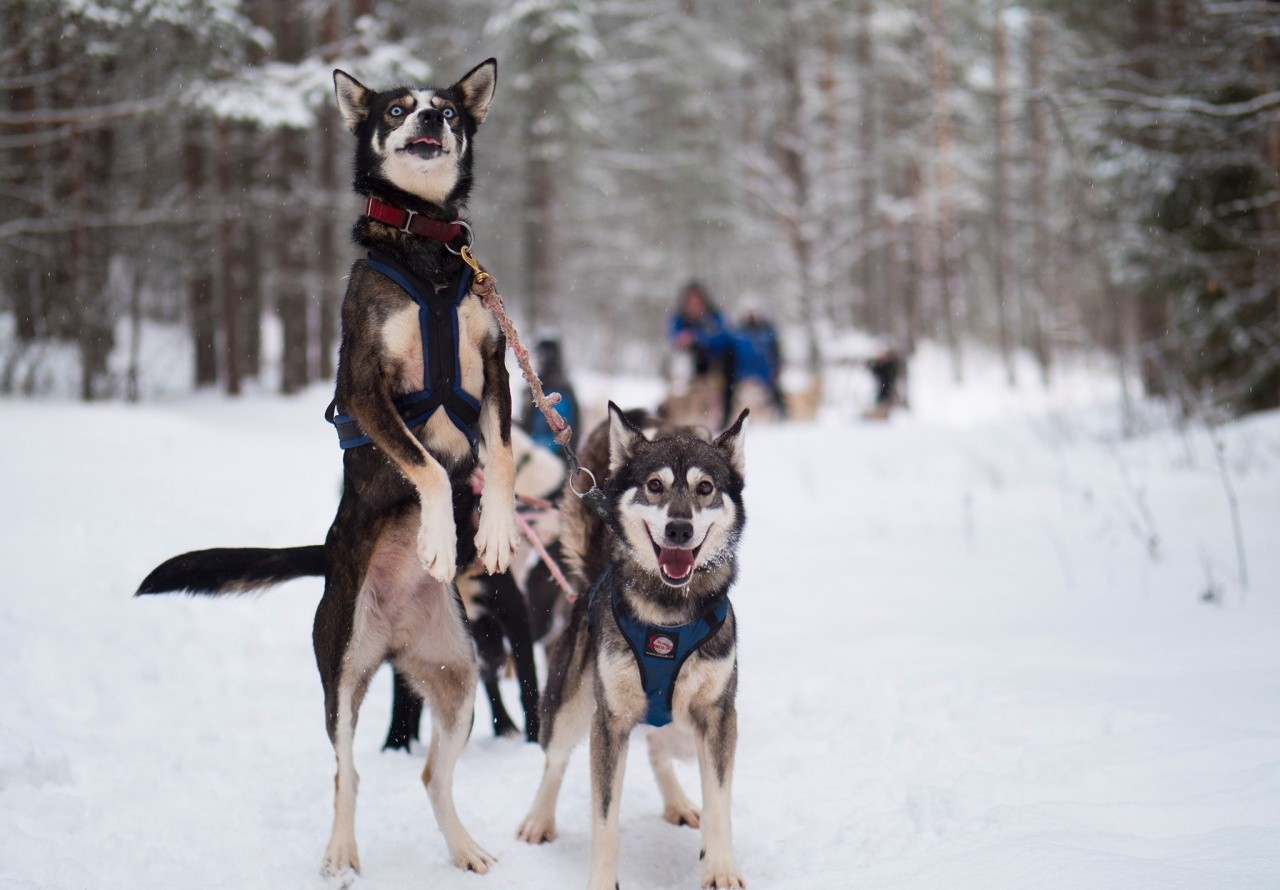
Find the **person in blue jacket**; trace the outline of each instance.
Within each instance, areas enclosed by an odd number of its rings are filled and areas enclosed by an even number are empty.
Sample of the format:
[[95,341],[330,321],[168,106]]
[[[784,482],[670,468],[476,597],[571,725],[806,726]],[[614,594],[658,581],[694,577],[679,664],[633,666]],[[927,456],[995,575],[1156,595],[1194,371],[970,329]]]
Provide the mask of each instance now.
[[669,342],[675,347],[689,350],[693,356],[695,378],[704,378],[718,371],[723,377],[722,403],[722,418],[728,418],[732,409],[734,369],[733,338],[726,325],[723,316],[713,303],[706,289],[701,283],[695,280],[687,283],[682,289],[668,326]]
[[[573,430],[570,446],[576,450],[580,434],[579,406],[575,391],[565,372],[560,342],[556,337],[544,336],[535,344],[534,353],[535,365],[545,393],[560,393],[561,399],[556,408]],[[544,416],[530,401],[525,407],[520,423],[535,442],[547,448],[563,459],[565,456]]]
[[750,378],[754,378],[767,388],[780,417],[785,417],[786,407],[780,384],[781,352],[776,330],[773,324],[755,306],[748,306],[743,312],[739,326],[733,331],[735,362],[735,382]]

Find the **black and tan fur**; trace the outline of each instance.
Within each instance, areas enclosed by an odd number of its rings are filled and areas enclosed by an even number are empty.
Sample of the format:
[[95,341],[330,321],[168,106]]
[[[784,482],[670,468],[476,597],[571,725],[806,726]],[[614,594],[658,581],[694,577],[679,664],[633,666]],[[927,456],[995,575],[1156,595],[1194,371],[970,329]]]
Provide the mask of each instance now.
[[[480,679],[488,699],[493,732],[496,737],[516,738],[522,734],[505,707],[499,685],[499,678],[509,663],[514,666],[525,723],[524,737],[531,742],[537,742],[539,692],[529,609],[511,571],[491,575],[474,569],[462,571],[455,580],[468,620],[468,625],[477,648]],[[409,750],[418,738],[424,702],[405,678],[397,672],[394,677],[391,720],[383,750]]]
[[[541,703],[541,743],[547,755],[541,786],[517,836],[532,844],[555,839],[555,804],[571,752],[584,735],[591,734],[592,818],[589,888],[614,888],[617,882],[619,798],[630,732],[645,716],[648,706],[636,663],[610,608],[610,594],[620,590],[622,606],[649,624],[680,625],[697,619],[727,593],[736,576],[736,547],[744,524],[742,431],[745,415],[710,443],[691,431],[657,432],[652,440],[612,404],[606,433],[596,430],[584,448],[585,463],[602,481],[609,517],[598,525],[581,513],[566,515],[565,546],[573,551],[575,572],[596,576],[608,566],[608,580],[592,597],[580,596],[554,653]],[[664,819],[701,828],[703,837],[702,881],[705,887],[745,887],[732,851],[729,805],[737,727],[735,700],[737,681],[736,621],[731,607],[720,629],[683,663],[673,697],[673,723],[649,734],[651,762],[664,800]],[[690,748],[697,753],[702,781],[702,809],[695,807],[677,783],[671,755]],[[677,536],[683,542],[699,541],[689,578],[677,584],[663,574],[659,549],[672,547]],[[599,461],[607,440],[607,465]]]
[[[335,400],[373,442],[345,451],[342,500],[322,549],[206,551],[175,557],[144,581],[139,593],[185,590],[195,593],[240,592],[323,569],[326,584],[314,621],[313,644],[325,695],[325,722],[337,759],[333,828],[322,867],[330,875],[360,870],[353,822],[357,780],[351,749],[358,711],[373,672],[388,659],[428,702],[434,722],[423,780],[454,864],[483,873],[496,861],[473,840],[458,818],[452,797],[453,768],[470,732],[477,675],[475,650],[451,579],[476,554],[489,571],[505,571],[515,547],[509,387],[504,361],[505,342],[492,316],[473,295],[459,306],[462,387],[481,401],[479,429],[487,485],[480,496],[481,516],[475,537],[455,531],[469,528],[475,502],[468,480],[476,463],[469,441],[440,410],[410,431],[392,406],[395,396],[421,389],[424,369],[417,306],[397,285],[357,261],[352,269],[342,311],[343,331]],[[470,189],[472,145],[477,126],[485,119],[496,82],[496,62],[490,59],[446,89],[371,91],[342,71],[334,72],[339,109],[356,138],[355,191],[439,220],[452,221],[460,214]],[[463,261],[444,246],[361,216],[352,233],[358,246],[385,250],[439,290],[455,281]]]

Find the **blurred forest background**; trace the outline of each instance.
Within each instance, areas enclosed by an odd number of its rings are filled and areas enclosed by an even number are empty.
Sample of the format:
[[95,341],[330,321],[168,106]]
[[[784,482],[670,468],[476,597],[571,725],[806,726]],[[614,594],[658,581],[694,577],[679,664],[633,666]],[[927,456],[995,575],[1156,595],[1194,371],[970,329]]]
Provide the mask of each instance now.
[[248,385],[291,392],[334,375],[338,313],[357,203],[349,187],[351,142],[334,109],[330,70],[341,66],[371,86],[447,84],[490,54],[500,58],[498,97],[477,144],[478,185],[472,197],[479,258],[496,273],[511,310],[528,329],[559,328],[574,363],[615,371],[653,370],[662,357],[665,317],[683,280],[699,277],[727,311],[753,299],[787,328],[793,366],[819,369],[842,331],[865,330],[907,354],[925,337],[945,345],[961,378],[966,350],[991,347],[1003,354],[1012,380],[1017,350],[1030,352],[1046,380],[1068,352],[1105,352],[1132,389],[1236,413],[1280,405],[1280,3],[1269,0],[894,0],[798,0],[714,4],[706,0],[305,0],[0,0],[5,40],[0,49],[0,391],[46,394],[45,366],[72,357],[80,397],[137,399],[147,393],[149,337],[179,331],[189,384],[237,393]]

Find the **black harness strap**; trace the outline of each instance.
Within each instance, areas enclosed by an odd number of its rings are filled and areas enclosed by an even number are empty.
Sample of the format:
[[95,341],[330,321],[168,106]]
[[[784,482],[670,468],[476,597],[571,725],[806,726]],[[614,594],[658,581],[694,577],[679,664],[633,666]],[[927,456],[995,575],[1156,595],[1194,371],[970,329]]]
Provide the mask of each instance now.
[[[474,450],[478,444],[479,401],[464,390],[461,383],[458,307],[469,291],[473,273],[470,267],[464,264],[452,296],[437,295],[435,289],[391,255],[379,250],[370,250],[365,265],[400,286],[419,307],[419,323],[423,354],[423,390],[402,395],[392,401],[406,427],[411,429],[428,419],[442,407],[452,422],[467,438]],[[354,419],[338,410],[335,400],[326,411],[326,419],[337,428],[340,446],[343,450],[370,444],[372,440],[364,433]]]

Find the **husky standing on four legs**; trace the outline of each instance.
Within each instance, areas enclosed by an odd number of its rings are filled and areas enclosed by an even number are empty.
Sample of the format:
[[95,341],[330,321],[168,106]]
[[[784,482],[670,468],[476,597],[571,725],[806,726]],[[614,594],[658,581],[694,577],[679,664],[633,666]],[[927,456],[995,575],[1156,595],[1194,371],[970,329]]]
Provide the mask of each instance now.
[[[556,801],[571,751],[589,730],[592,800],[589,888],[611,890],[617,886],[619,803],[630,731],[643,720],[660,728],[650,734],[650,756],[664,801],[664,819],[702,828],[702,886],[733,889],[746,886],[733,855],[730,822],[730,791],[737,734],[735,699],[737,683],[736,621],[727,596],[736,574],[736,548],[745,522],[743,428],[747,412],[711,443],[686,431],[658,433],[652,441],[611,402],[607,431],[608,453],[604,519],[599,528],[566,528],[564,539],[576,568],[596,578],[588,596],[579,597],[554,653],[541,703],[541,742],[547,761],[537,796],[517,835],[529,844],[554,840]],[[671,761],[673,751],[690,747],[696,750],[703,788],[700,814],[678,785]],[[604,467],[592,457],[602,451],[597,430],[584,448],[583,464],[603,479]],[[581,510],[564,518],[580,526],[593,521]],[[576,549],[593,540],[605,545]]]
[[[333,72],[338,103],[345,124],[357,139],[354,187],[367,200],[352,237],[369,255],[353,264],[342,310],[342,341],[333,417],[345,455],[342,500],[323,547],[210,550],[184,554],[158,567],[141,585],[139,594],[175,591],[208,594],[245,592],[304,575],[325,575],[325,590],[314,620],[313,642],[324,690],[326,726],[337,757],[333,827],[322,866],[330,875],[359,870],[354,823],[357,779],[352,747],[358,709],[374,671],[388,659],[430,705],[433,727],[423,780],[454,865],[483,873],[496,861],[475,842],[459,820],[452,798],[453,769],[471,729],[477,673],[475,650],[451,578],[477,552],[488,572],[505,571],[516,546],[510,425],[511,403],[503,337],[493,316],[469,290],[471,270],[458,255],[470,229],[457,219],[470,190],[473,139],[489,108],[496,84],[496,61],[490,58],[449,88],[372,91],[342,71]],[[469,482],[481,445],[486,480],[474,542],[469,532],[475,501]]]

